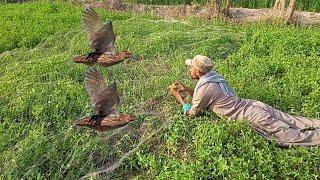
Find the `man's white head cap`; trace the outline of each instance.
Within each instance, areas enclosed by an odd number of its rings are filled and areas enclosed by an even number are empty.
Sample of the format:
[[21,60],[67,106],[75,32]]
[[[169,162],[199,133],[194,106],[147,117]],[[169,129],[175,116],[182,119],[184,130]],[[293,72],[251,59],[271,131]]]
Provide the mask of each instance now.
[[193,59],[186,59],[185,62],[187,65],[194,67],[198,70],[203,73],[207,73],[211,71],[212,70],[214,65],[213,64],[212,60],[208,57],[200,55],[196,55]]

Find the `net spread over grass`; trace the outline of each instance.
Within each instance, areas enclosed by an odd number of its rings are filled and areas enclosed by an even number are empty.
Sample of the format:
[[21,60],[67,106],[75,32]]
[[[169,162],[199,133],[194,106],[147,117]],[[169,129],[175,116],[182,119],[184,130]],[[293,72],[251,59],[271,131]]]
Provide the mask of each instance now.
[[[260,137],[245,122],[231,122],[220,118],[208,111],[202,116],[196,119],[190,119],[182,115],[181,108],[169,93],[168,86],[177,79],[192,87],[196,83],[190,79],[184,60],[198,54],[206,55],[214,59],[217,70],[227,78],[240,97],[260,100],[291,114],[319,118],[320,80],[320,27],[298,27],[262,24],[250,25],[230,25],[214,22],[191,20],[183,22],[172,22],[145,15],[110,13],[99,10],[103,17],[113,19],[118,50],[127,50],[143,57],[143,61],[127,61],[112,67],[100,69],[105,77],[111,76],[118,84],[121,100],[120,112],[138,114],[137,124],[132,124],[132,129],[138,129],[145,123],[147,131],[146,137],[162,127],[162,131],[140,145],[138,150],[128,156],[112,176],[124,178],[134,175],[151,178],[210,178],[214,177],[241,178],[269,178],[300,177],[317,179],[320,174],[320,150],[316,148],[296,148],[282,149]],[[7,50],[0,55],[1,68],[0,73],[0,179],[17,178],[46,178],[70,179],[79,178],[115,162],[132,150],[141,142],[139,134],[132,131],[98,134],[86,129],[75,128],[72,124],[75,119],[93,114],[89,97],[84,87],[84,76],[87,66],[72,63],[72,57],[90,52],[85,34],[82,29],[81,8],[70,4],[54,3],[34,3],[10,5],[1,4],[0,8],[7,12],[0,15],[1,23],[9,24],[0,27],[0,32],[8,35],[0,39],[0,49]],[[22,26],[23,32],[7,19],[29,16],[32,11],[32,16],[47,17],[45,21],[28,18],[15,21]],[[21,45],[18,44],[7,46],[11,38],[21,41],[20,37],[26,37]],[[50,14],[45,10],[55,7],[55,11]],[[49,33],[42,31],[48,27],[52,27]],[[62,24],[53,20],[63,18]],[[33,44],[29,50],[25,44]],[[22,5],[25,11],[19,11]],[[28,37],[21,34],[33,34]],[[37,24],[30,28],[29,24]]]

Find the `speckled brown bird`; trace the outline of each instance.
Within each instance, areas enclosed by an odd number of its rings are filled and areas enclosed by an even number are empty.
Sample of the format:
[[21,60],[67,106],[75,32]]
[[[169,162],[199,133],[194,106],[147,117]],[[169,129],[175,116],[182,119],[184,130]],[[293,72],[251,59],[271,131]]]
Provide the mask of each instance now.
[[[104,22],[99,15],[94,9],[94,8],[89,5],[84,7],[83,18],[84,29],[87,33],[92,52],[84,55],[74,57],[73,61],[76,63],[80,63],[88,65],[92,65],[96,63],[106,67],[114,65],[120,63],[129,57],[131,60],[140,59],[142,58],[137,55],[133,56],[131,52],[125,51],[116,52],[115,42],[116,38],[113,29],[112,21],[108,21]],[[134,58],[135,56],[139,58]]]
[[118,108],[120,100],[120,98],[117,92],[117,88],[115,82],[111,86],[107,86],[101,73],[95,68],[90,68],[85,75],[85,83],[86,89],[92,101],[92,104],[97,114],[90,117],[83,118],[75,121],[75,125],[81,126],[85,126],[99,131],[103,131],[115,129],[123,126],[137,118],[133,115],[123,115],[119,114]]

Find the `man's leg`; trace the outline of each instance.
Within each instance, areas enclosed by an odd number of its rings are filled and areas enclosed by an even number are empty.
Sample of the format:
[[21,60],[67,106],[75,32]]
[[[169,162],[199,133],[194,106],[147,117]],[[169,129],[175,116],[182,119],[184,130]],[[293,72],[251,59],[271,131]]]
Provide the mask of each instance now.
[[267,111],[271,113],[276,118],[287,124],[293,125],[301,129],[306,129],[311,128],[320,129],[320,120],[305,117],[301,117],[293,116],[287,113],[285,113],[268,105],[267,106]]
[[259,101],[259,106],[270,114],[275,118],[289,125],[294,126],[300,129],[306,129],[311,128],[320,129],[320,120],[310,118],[293,116],[287,113],[281,111],[270,106],[264,103],[260,102]]
[[320,129],[310,130],[305,130],[291,124],[283,122],[283,119],[277,119],[279,118],[274,116],[264,109],[258,108],[254,109],[256,113],[255,114],[253,121],[251,121],[253,128],[269,140],[274,139],[279,145],[286,146],[292,145],[295,146],[311,146],[320,145]]

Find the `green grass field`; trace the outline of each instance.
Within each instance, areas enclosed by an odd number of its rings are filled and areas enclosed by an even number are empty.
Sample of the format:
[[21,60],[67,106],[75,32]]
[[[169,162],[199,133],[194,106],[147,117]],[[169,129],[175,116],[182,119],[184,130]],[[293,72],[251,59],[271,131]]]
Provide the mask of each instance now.
[[[133,127],[139,128],[142,123],[146,124],[149,135],[162,127],[162,131],[144,142],[137,151],[128,157],[110,176],[121,179],[134,175],[138,179],[176,179],[215,178],[242,179],[246,178],[261,179],[280,179],[289,178],[318,179],[320,175],[320,148],[294,148],[282,149],[260,137],[244,122],[231,122],[219,117],[208,111],[198,118],[190,119],[182,115],[182,109],[169,93],[168,86],[177,79],[192,87],[196,82],[190,79],[184,60],[198,54],[207,55],[214,60],[218,71],[226,77],[239,95],[244,98],[258,99],[291,114],[320,118],[320,27],[297,27],[284,25],[280,22],[236,25],[218,22],[191,19],[181,22],[166,21],[159,17],[130,13],[113,13],[99,10],[105,19],[112,19],[117,38],[117,50],[127,50],[143,57],[141,61],[126,61],[121,64],[107,68],[98,67],[105,77],[110,76],[117,82],[121,98],[120,112],[137,114],[138,118]],[[112,133],[96,134],[90,130],[73,127],[73,123],[75,119],[93,114],[91,103],[84,86],[84,74],[89,67],[72,63],[72,57],[90,52],[82,25],[81,12],[83,7],[65,3],[50,3],[42,2],[27,4],[0,4],[0,37],[0,85],[0,179],[76,179],[96,171],[115,159],[119,159],[136,146],[138,141],[133,133],[119,132],[112,141],[106,138]]]

